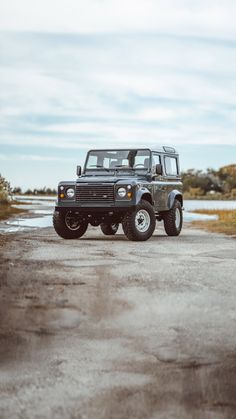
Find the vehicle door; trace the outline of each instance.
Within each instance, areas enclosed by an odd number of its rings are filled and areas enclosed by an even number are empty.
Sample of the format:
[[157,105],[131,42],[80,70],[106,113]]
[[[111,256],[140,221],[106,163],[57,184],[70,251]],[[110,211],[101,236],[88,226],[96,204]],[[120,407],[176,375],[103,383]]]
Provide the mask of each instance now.
[[152,152],[152,175],[153,179],[152,183],[153,195],[155,211],[162,211],[166,209],[166,198],[167,190],[165,180],[163,175],[157,175],[156,172],[156,165],[159,164],[163,164],[160,154],[154,152],[153,154]]
[[181,183],[179,175],[179,171],[178,158],[177,156],[169,155],[165,155],[163,156],[164,162],[164,167],[166,182],[166,206],[168,203],[168,197],[172,190],[177,189],[182,189],[181,187]]

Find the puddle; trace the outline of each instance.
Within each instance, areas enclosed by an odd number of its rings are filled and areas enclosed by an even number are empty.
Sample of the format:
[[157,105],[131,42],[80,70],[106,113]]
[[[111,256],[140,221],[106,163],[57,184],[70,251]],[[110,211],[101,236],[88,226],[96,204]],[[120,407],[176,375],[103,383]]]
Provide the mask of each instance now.
[[55,204],[55,197],[28,197],[17,196],[13,197],[19,202],[22,202],[22,205],[14,205],[14,207],[19,208],[23,210],[28,210],[26,214],[20,215],[18,219],[15,217],[4,221],[0,223],[0,232],[7,233],[13,233],[22,231],[26,231],[29,229],[52,227],[52,215]]
[[22,196],[17,195],[13,196],[13,199],[19,202],[23,202],[26,203],[39,205],[47,203],[47,205],[52,206],[55,204],[56,198],[55,196],[51,197],[52,196]]
[[19,228],[17,227],[40,228],[51,227],[52,225],[52,215],[48,215],[43,217],[37,218],[21,218],[16,220],[10,221],[9,221],[5,224],[12,226]]
[[51,216],[52,214],[51,210],[49,214],[49,212],[47,209],[43,209],[41,210],[34,210],[33,212],[34,214],[49,215],[50,214]]

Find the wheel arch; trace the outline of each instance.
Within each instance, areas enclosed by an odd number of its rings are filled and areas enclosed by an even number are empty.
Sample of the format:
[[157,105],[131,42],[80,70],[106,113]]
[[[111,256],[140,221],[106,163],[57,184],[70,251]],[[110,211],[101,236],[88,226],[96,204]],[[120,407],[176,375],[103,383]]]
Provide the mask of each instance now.
[[138,191],[136,198],[136,204],[138,204],[142,201],[140,200],[144,200],[148,202],[152,205],[154,204],[151,194],[149,190],[145,188],[145,190],[142,190]]
[[172,190],[168,197],[168,209],[171,209],[173,207],[175,199],[176,201],[177,199],[180,203],[182,208],[183,206],[183,197],[182,192],[181,192],[177,190],[173,190],[173,192]]

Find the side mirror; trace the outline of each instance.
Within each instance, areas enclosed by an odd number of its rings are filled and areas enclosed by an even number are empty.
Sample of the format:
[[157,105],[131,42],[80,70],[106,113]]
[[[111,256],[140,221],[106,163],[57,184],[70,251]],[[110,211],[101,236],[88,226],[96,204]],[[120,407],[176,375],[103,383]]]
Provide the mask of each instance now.
[[82,172],[81,166],[77,166],[77,173],[76,171],[77,175],[77,176],[81,176],[81,172]]
[[156,174],[158,175],[162,175],[163,173],[162,165],[160,164],[156,164]]

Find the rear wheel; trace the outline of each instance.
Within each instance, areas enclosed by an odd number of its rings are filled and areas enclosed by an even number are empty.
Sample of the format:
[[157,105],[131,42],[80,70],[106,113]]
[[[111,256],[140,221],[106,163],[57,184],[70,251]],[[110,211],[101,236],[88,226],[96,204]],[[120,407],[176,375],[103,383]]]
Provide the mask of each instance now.
[[119,224],[117,223],[107,224],[109,223],[103,223],[99,226],[101,227],[101,231],[102,231],[104,235],[115,235],[118,230],[119,226]]
[[164,227],[166,232],[168,236],[178,236],[180,233],[182,228],[183,218],[183,214],[181,205],[179,201],[175,200],[172,208],[164,214],[163,221],[164,219]]
[[88,222],[81,222],[76,215],[76,214],[71,211],[67,211],[66,213],[62,213],[58,211],[55,211],[53,215],[53,225],[55,230],[59,236],[65,239],[73,239],[80,238],[86,231],[88,226]]
[[143,200],[137,206],[133,212],[127,214],[124,219],[122,224],[123,230],[128,239],[134,241],[145,241],[149,239],[152,235],[155,229],[156,224],[156,220],[155,213],[152,206],[149,202]]

